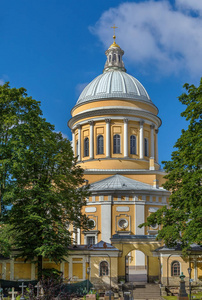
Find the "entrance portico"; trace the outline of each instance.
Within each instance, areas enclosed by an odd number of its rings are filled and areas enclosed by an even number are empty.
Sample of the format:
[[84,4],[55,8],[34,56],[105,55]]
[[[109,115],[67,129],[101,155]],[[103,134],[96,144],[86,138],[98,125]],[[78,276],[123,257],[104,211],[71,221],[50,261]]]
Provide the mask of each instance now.
[[113,246],[120,250],[121,256],[117,259],[119,260],[118,264],[118,268],[119,280],[123,279],[128,281],[127,271],[128,271],[127,267],[126,258],[130,252],[134,250],[138,250],[145,254],[146,262],[147,282],[152,282],[160,278],[160,266],[158,257],[154,256],[153,251],[161,246],[161,242],[157,241],[156,240],[155,236],[151,235],[132,235],[116,234],[111,237],[111,242]]

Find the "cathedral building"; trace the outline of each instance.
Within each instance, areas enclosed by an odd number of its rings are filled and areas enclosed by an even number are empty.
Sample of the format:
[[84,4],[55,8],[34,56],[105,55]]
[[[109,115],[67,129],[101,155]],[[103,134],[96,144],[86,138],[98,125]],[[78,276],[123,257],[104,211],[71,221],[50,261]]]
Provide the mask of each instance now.
[[[202,250],[200,246],[193,245],[189,260],[183,257],[180,247],[171,250],[155,239],[160,228],[157,224],[147,227],[140,228],[139,225],[145,222],[148,216],[163,206],[169,205],[169,192],[162,187],[165,173],[161,170],[158,160],[158,132],[161,125],[161,120],[158,116],[158,109],[152,101],[143,85],[135,78],[127,73],[122,59],[124,52],[117,44],[114,36],[114,41],[105,53],[107,57],[103,72],[85,87],[71,112],[72,116],[68,123],[72,133],[72,145],[75,157],[78,157],[78,163],[84,170],[85,184],[89,184],[91,193],[83,210],[92,222],[93,226],[90,230],[84,230],[70,226],[69,230],[72,231],[73,244],[65,261],[57,265],[47,259],[43,259],[43,268],[55,268],[63,272],[64,279],[70,282],[77,282],[89,279],[97,287],[112,286],[117,288],[120,281],[135,281],[153,282],[157,280],[165,286],[179,286],[179,276],[182,271],[188,279],[187,267],[191,267],[192,272],[191,277],[196,285],[202,278]],[[37,272],[36,267],[32,262],[26,262],[22,259],[12,257],[8,259],[0,258],[0,272],[2,280],[35,280]]]

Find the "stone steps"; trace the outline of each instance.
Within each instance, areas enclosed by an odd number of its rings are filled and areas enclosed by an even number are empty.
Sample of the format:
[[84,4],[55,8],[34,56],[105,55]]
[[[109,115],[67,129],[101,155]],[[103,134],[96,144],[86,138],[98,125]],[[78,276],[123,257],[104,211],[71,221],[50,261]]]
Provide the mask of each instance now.
[[140,286],[136,285],[134,290],[133,292],[133,296],[134,300],[138,299],[139,300],[158,300],[162,299],[161,296],[160,292],[160,288],[158,284],[145,284],[144,286]]

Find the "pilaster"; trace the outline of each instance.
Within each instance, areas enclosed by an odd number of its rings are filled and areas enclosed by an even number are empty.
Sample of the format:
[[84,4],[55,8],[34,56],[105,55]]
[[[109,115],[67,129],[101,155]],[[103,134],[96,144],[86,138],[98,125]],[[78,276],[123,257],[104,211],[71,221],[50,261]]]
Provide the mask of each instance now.
[[143,127],[144,121],[142,120],[140,120],[140,137],[139,141],[140,139],[139,146],[140,159],[143,159],[144,155],[143,153],[144,149],[144,140]]
[[128,119],[124,119],[124,157],[128,157]]
[[94,123],[93,121],[89,121],[90,127],[90,159],[93,159],[94,157]]
[[156,156],[156,161],[158,164],[158,129],[155,130],[156,137],[155,142],[156,142],[155,145],[155,153],[156,151],[155,155],[156,154],[155,158]]
[[78,157],[78,161],[82,160],[81,159],[81,125],[78,125],[78,154],[77,152]]
[[106,125],[106,157],[108,158],[111,156],[110,153],[111,137],[110,139],[111,136],[110,131],[110,123],[111,119],[105,119]]
[[150,127],[150,134],[151,148],[151,157],[154,158],[154,129],[155,127],[153,123]]

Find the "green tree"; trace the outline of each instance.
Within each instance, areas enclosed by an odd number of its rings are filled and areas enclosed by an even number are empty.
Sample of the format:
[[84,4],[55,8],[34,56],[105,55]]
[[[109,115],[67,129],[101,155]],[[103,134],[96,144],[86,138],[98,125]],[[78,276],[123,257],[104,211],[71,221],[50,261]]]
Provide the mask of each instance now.
[[163,187],[170,191],[171,191],[170,202],[170,208],[163,207],[148,217],[147,222],[140,225],[143,226],[154,224],[164,225],[158,234],[157,239],[163,239],[166,245],[173,246],[180,242],[185,253],[192,243],[202,244],[202,160],[202,82],[202,78],[199,87],[195,87],[194,85],[185,84],[186,93],[184,93],[179,97],[179,101],[184,105],[187,105],[185,111],[181,114],[189,123],[187,130],[183,130],[181,135],[174,147],[177,148],[172,154],[171,161],[164,161],[164,168],[167,173],[165,177],[167,180]]
[[[26,260],[36,260],[38,264],[38,272],[40,277],[42,270],[42,258],[45,257],[57,263],[63,260],[68,253],[68,246],[71,242],[71,238],[68,227],[71,222],[76,227],[82,227],[87,228],[89,224],[86,216],[81,213],[82,206],[85,205],[85,198],[89,195],[88,191],[88,187],[84,185],[83,170],[76,163],[70,143],[67,139],[63,138],[61,133],[54,132],[54,126],[50,124],[42,117],[42,113],[38,102],[27,96],[25,89],[11,89],[7,83],[6,85],[0,87],[0,92],[1,118],[3,122],[0,128],[1,132],[0,167],[1,173],[1,199],[4,206],[3,217],[3,221],[9,224],[10,228],[10,233],[14,238],[14,247],[20,250],[18,256],[22,257]],[[10,209],[6,209],[5,205],[10,205]]]

